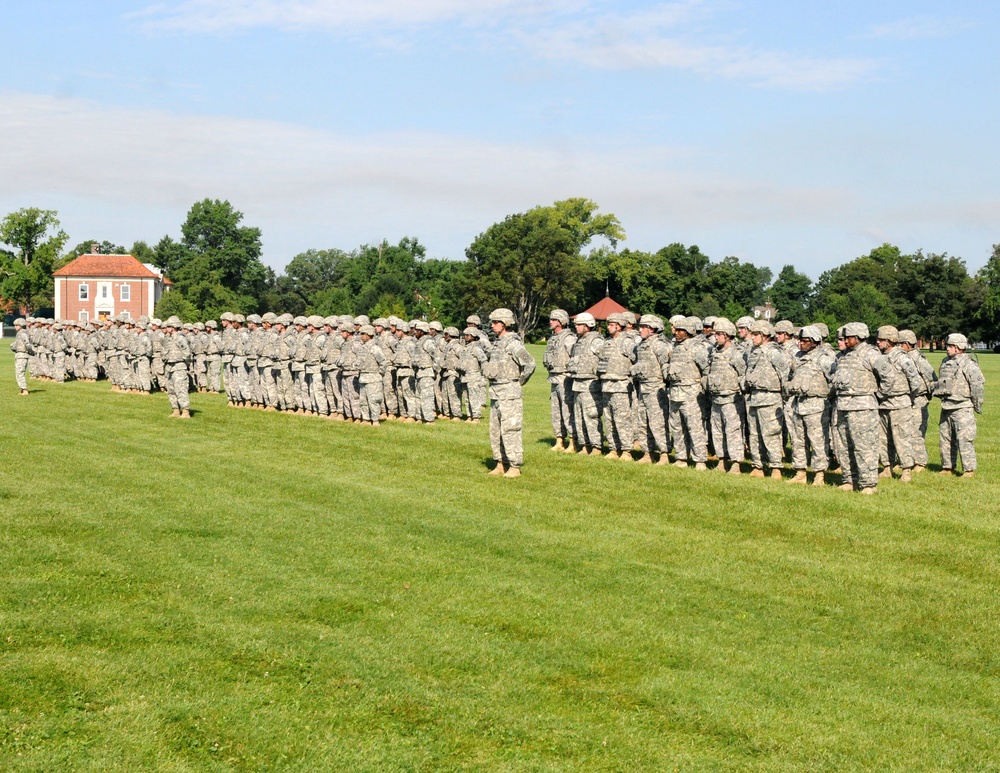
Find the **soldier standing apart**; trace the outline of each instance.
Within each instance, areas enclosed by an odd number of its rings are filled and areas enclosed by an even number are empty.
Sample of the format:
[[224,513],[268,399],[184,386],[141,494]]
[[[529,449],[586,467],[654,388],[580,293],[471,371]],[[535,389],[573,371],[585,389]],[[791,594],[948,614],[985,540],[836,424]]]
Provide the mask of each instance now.
[[675,454],[675,467],[687,467],[689,459],[695,462],[695,470],[707,470],[707,438],[699,399],[703,392],[702,380],[708,369],[708,352],[698,335],[700,320],[694,317],[681,317],[673,323],[675,344],[670,353],[670,360],[664,375],[668,385],[669,413],[669,428]]
[[33,350],[29,335],[26,328],[26,320],[18,317],[15,321],[16,335],[10,347],[15,354],[15,379],[20,391],[18,395],[28,395],[26,375],[28,363]]
[[783,419],[782,415],[783,397],[789,373],[789,363],[783,348],[772,341],[773,327],[763,319],[754,322],[750,330],[752,347],[748,356],[745,383],[747,394],[747,418],[749,426],[749,447],[752,466],[751,477],[764,477],[764,465],[769,466],[771,479],[781,479],[781,470],[783,463],[783,445],[782,441]]
[[491,327],[497,338],[483,373],[489,381],[489,393],[491,402],[490,421],[490,438],[493,456],[496,464],[489,474],[512,478],[519,477],[523,459],[522,433],[523,417],[522,387],[528,382],[536,367],[535,361],[513,329],[516,323],[513,313],[509,309],[500,308],[493,311],[490,316]]
[[714,325],[716,347],[710,356],[707,391],[711,400],[711,414],[712,436],[716,454],[719,458],[719,470],[726,471],[726,462],[729,463],[728,473],[735,475],[741,474],[741,464],[744,459],[745,439],[743,423],[736,405],[746,371],[746,361],[742,352],[734,342],[737,334],[737,327],[727,318],[715,318]]
[[179,318],[172,316],[164,322],[163,357],[166,374],[166,382],[168,397],[173,411],[170,417],[190,418],[189,377],[188,368],[191,358],[190,345],[186,336],[179,332],[181,325]]
[[935,394],[941,401],[941,412],[939,428],[940,451],[942,463],[941,475],[953,474],[960,457],[963,471],[962,478],[972,478],[976,468],[975,442],[977,431],[975,414],[982,412],[985,393],[985,380],[977,361],[967,354],[968,342],[964,335],[955,333],[949,335],[946,340],[947,357],[942,361]]
[[805,326],[798,332],[799,350],[793,362],[788,391],[794,398],[790,415],[786,415],[786,424],[790,422],[794,425],[794,432],[789,432],[792,439],[792,465],[796,473],[790,482],[801,484],[807,484],[808,453],[811,449],[811,460],[814,473],[813,486],[824,486],[826,472],[829,468],[830,398],[831,391],[830,380],[835,356],[830,348],[821,346],[822,338],[821,331],[815,326]]
[[609,338],[605,340],[598,362],[598,373],[601,384],[604,428],[609,448],[608,458],[628,461],[632,461],[631,453],[635,439],[633,419],[631,369],[636,359],[635,342],[631,337],[624,334],[625,319],[622,313],[614,313],[608,316]]
[[870,331],[865,323],[854,322],[843,326],[843,349],[835,361],[832,376],[832,385],[836,394],[837,426],[840,439],[838,453],[843,472],[843,482],[839,489],[846,491],[857,490],[867,495],[876,494],[878,479],[879,427],[878,405],[876,395],[879,386],[876,373],[881,356],[876,348],[866,342]]
[[877,334],[877,345],[889,367],[885,369],[887,375],[877,394],[881,427],[880,440],[880,463],[883,468],[880,477],[892,478],[893,454],[897,457],[902,468],[901,482],[910,482],[912,470],[915,465],[912,436],[918,431],[914,421],[916,417],[913,411],[913,395],[919,394],[924,386],[913,362],[898,345],[898,330],[892,326],[881,326]]
[[572,410],[574,425],[574,440],[565,451],[585,454],[600,455],[602,446],[600,430],[600,388],[597,376],[599,355],[603,345],[603,337],[595,330],[596,320],[590,313],[582,312],[574,318],[577,340],[572,348],[570,360],[567,367],[573,393]]
[[549,339],[543,357],[543,364],[548,372],[548,381],[550,385],[550,409],[551,421],[555,443],[553,450],[562,451],[572,443],[573,428],[571,383],[567,374],[571,351],[577,339],[575,334],[568,329],[569,319],[567,312],[561,309],[555,309],[550,312],[549,319],[552,334]]

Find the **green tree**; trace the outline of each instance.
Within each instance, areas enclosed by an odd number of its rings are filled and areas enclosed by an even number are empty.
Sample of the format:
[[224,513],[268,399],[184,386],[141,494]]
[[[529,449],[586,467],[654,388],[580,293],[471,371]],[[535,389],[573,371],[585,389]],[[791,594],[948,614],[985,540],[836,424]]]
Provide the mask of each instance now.
[[9,303],[26,312],[52,304],[54,292],[54,282],[52,274],[60,253],[69,237],[61,228],[55,211],[35,208],[25,208],[9,214],[0,223],[0,242],[8,247],[0,249],[0,296]]
[[775,307],[780,318],[789,320],[798,325],[805,325],[809,320],[809,311],[813,286],[810,278],[806,275],[795,270],[793,265],[784,265],[768,292],[768,296]]
[[248,313],[262,309],[265,302],[265,295],[274,283],[273,273],[260,260],[262,250],[260,229],[241,225],[243,215],[227,201],[205,199],[194,204],[181,227],[182,238],[179,244],[166,235],[154,249],[154,264],[163,270],[174,283],[176,296],[171,303],[179,304],[182,297],[194,307],[196,318],[207,319],[227,310]]
[[974,315],[984,340],[993,341],[1000,340],[1000,243],[993,246],[992,254],[986,264],[978,273],[976,278],[981,290],[982,301]]
[[466,307],[486,311],[500,305],[512,309],[522,333],[527,336],[536,325],[543,310],[551,306],[575,306],[581,295],[587,275],[587,266],[581,252],[595,237],[603,237],[613,245],[626,236],[617,218],[609,214],[597,215],[598,204],[586,199],[574,198],[511,215],[479,235],[465,252],[471,266],[464,283]]

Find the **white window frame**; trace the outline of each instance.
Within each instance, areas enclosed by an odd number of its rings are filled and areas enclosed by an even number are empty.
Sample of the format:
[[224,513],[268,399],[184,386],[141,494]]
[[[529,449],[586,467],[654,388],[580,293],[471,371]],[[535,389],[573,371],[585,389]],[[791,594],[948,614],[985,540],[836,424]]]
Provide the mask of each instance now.
[[89,284],[84,282],[78,285],[78,300],[83,301],[89,301]]
[[100,300],[112,300],[111,283],[109,282],[103,282],[99,284],[99,293],[98,295]]
[[131,298],[131,287],[129,283],[122,283],[120,286],[120,302],[130,302]]

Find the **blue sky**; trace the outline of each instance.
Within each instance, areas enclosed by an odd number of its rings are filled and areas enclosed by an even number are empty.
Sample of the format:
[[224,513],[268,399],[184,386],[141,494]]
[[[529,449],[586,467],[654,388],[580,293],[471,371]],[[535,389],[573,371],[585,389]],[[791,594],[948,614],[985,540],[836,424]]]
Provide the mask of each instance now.
[[655,250],[674,241],[697,245],[716,261],[730,254],[776,271],[789,262],[813,277],[888,240],[907,251],[946,252],[963,258],[973,272],[984,264],[1000,236],[997,37],[1000,6],[979,2],[621,2],[594,0],[292,0],[124,0],[82,3],[13,0],[0,5],[3,52],[0,87],[0,215],[29,205],[57,210],[72,243],[94,238],[126,245],[178,234],[191,203],[206,197],[227,199],[263,232],[265,262],[279,271],[300,251],[417,236],[433,257],[461,258],[475,236],[508,214],[573,196],[589,197],[622,220],[629,248]]

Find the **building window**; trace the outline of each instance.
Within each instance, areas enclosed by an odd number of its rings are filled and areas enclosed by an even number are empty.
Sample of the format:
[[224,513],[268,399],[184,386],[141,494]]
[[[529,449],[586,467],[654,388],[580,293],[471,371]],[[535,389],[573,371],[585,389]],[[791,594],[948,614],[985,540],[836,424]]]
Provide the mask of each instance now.
[[89,315],[88,311],[79,311],[79,322],[85,324],[89,323]]
[[130,319],[131,317],[130,313],[127,311],[122,311],[120,315],[121,318],[126,319]]
[[110,286],[107,282],[100,285],[100,295],[101,299],[106,300],[109,298]]
[[89,300],[89,285],[86,283],[81,283],[79,286],[79,301],[85,301]]
[[120,287],[120,299],[122,302],[126,302],[130,301],[130,284],[123,283]]

